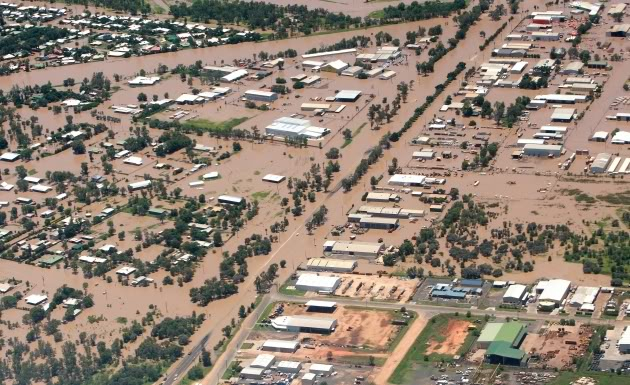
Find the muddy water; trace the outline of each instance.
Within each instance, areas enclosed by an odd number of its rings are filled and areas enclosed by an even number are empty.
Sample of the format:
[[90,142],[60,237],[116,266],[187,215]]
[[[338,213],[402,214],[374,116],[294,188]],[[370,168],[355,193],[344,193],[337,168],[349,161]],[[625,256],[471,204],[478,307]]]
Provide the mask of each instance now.
[[[258,53],[262,50],[271,53],[276,53],[290,48],[298,50],[299,55],[310,48],[333,44],[344,38],[348,38],[357,35],[372,35],[381,30],[400,37],[404,42],[404,34],[408,31],[416,29],[420,26],[429,27],[435,25],[437,21],[423,21],[400,25],[396,25],[331,34],[313,36],[261,43],[244,43],[237,46],[224,46],[193,50],[186,50],[155,55],[109,60],[105,64],[98,62],[89,63],[68,67],[49,68],[44,71],[21,72],[7,77],[0,78],[0,88],[7,90],[14,84],[40,84],[50,81],[54,84],[59,84],[68,77],[73,77],[78,80],[86,77],[90,78],[93,72],[102,72],[110,78],[115,74],[129,77],[144,69],[148,72],[155,72],[159,64],[166,64],[170,69],[179,64],[189,65],[199,60],[208,65],[225,63],[230,64],[236,59],[251,58],[254,53]],[[444,21],[452,25],[452,21]]]
[[[212,318],[203,326],[205,330],[218,330],[236,316],[239,306],[251,303],[255,297],[253,280],[272,261],[287,260],[287,268],[281,270],[278,282],[282,282],[305,258],[320,255],[322,243],[327,239],[331,224],[345,223],[345,214],[350,208],[361,204],[361,196],[367,189],[370,175],[387,175],[386,166],[394,157],[405,158],[415,149],[404,142],[421,133],[424,122],[419,121],[405,136],[405,141],[397,142],[350,193],[337,192],[319,197],[317,204],[309,206],[308,211],[323,203],[329,208],[329,223],[315,231],[314,237],[306,236],[303,224],[308,215],[290,219],[290,231],[280,235],[280,242],[274,245],[272,255],[256,257],[248,260],[250,276],[240,287],[240,294],[217,302],[202,310],[188,302],[188,287],[128,288],[116,283],[97,289],[91,280],[89,291],[95,293],[97,306],[93,314],[106,313],[108,320],[104,336],[120,327],[113,321],[117,315],[133,317],[137,308],[142,315],[152,302],[169,315],[186,315],[195,310],[209,313]],[[337,134],[321,149],[296,150],[270,144],[258,145],[245,144],[243,152],[216,167],[223,177],[219,181],[206,182],[203,190],[191,190],[187,184],[199,176],[192,175],[177,182],[188,195],[196,195],[202,192],[208,195],[231,191],[248,196],[259,191],[271,191],[271,195],[287,196],[286,185],[268,187],[259,180],[267,172],[298,176],[306,171],[312,160],[322,163],[324,151],[333,146],[340,147],[344,140]],[[436,73],[428,77],[416,77],[412,64],[395,68],[399,75],[395,80],[415,79],[416,83],[410,92],[409,102],[403,105],[398,117],[379,131],[372,131],[366,126],[342,152],[342,173],[335,180],[351,173],[368,148],[376,143],[379,137],[389,129],[397,129],[412,112],[454,68],[457,62],[463,61],[470,65],[477,65],[487,57],[489,50],[479,55],[477,48],[481,42],[479,31],[491,33],[500,25],[485,18],[470,30],[468,38],[436,66]],[[537,217],[537,213],[557,213],[563,222],[570,219],[571,199],[564,199],[565,208],[558,205],[545,211],[545,196],[538,197],[538,188],[554,182],[551,178],[536,178],[532,175],[482,175],[468,174],[462,179],[449,178],[447,188],[458,187],[463,192],[475,192],[481,200],[505,202],[499,195],[509,196],[509,217],[524,221]],[[233,58],[250,57],[262,49],[272,52],[300,45],[301,51],[319,45],[321,41],[332,42],[360,32],[347,33],[259,44],[245,44],[230,53],[227,47],[212,48],[202,51],[185,51],[159,56],[136,58],[110,63],[102,69],[109,74],[118,73],[131,76],[141,68],[149,70],[159,63],[191,63],[199,57],[209,64],[222,59],[228,64]],[[263,210],[237,237],[216,253],[208,254],[194,278],[194,286],[216,274],[221,252],[234,250],[244,237],[255,232],[262,233],[275,218],[279,204],[270,198],[261,202]],[[41,270],[0,260],[1,272],[14,272],[16,276],[34,281],[46,275],[41,287],[51,292],[66,281],[80,288],[83,279],[63,270]],[[354,79],[324,77],[328,88],[317,91],[326,96],[340,86],[377,93],[376,103],[384,97],[393,98],[395,94],[393,87],[383,87],[377,79],[367,83]],[[402,228],[391,234],[373,230],[358,239],[375,241],[383,237],[388,244],[397,244],[413,235],[437,215],[431,214],[415,224],[404,223]],[[253,123],[261,127],[279,115],[297,111],[297,101],[287,98],[283,101],[295,106],[277,106],[279,110],[256,115],[241,127],[250,127]],[[558,257],[548,264],[545,259],[537,262],[536,270],[528,275],[515,275],[513,279],[527,283],[552,268],[557,270],[566,265]],[[213,110],[218,105],[208,105],[195,110],[202,116],[237,116],[243,107],[231,106]],[[51,75],[57,82],[68,76],[57,69],[16,75],[15,79],[40,82],[44,73]],[[129,104],[138,91],[124,89],[115,96],[117,102]],[[416,28],[409,25],[383,28],[404,41],[404,32]],[[355,128],[368,121],[364,110],[350,119],[350,126]],[[581,266],[572,265],[566,269],[567,277],[579,282]],[[80,73],[74,78],[81,78],[102,65],[74,66]],[[136,170],[117,164],[130,178],[139,177],[148,169]],[[170,80],[164,84],[181,93],[187,87]],[[404,197],[404,207],[421,208],[421,203]],[[200,143],[212,145],[230,145],[206,138],[197,138]],[[437,113],[441,103],[436,102],[424,115],[430,117]],[[336,129],[344,124],[343,118],[331,118],[330,124]],[[442,96],[455,92],[459,85],[455,81]],[[298,69],[287,67],[285,78],[299,73]],[[184,156],[175,155],[168,161],[185,163]],[[444,25],[446,37],[452,35],[454,26]],[[221,337],[216,331],[209,342],[210,347]],[[120,137],[126,136],[125,125],[120,125]],[[506,183],[514,178],[517,184],[515,189]],[[309,97],[316,91],[304,90],[304,98]],[[435,25],[434,21],[414,24],[428,26]],[[152,258],[149,251],[142,254],[142,258]],[[153,277],[160,283],[163,272]],[[477,188],[472,187],[475,180],[482,181]],[[161,94],[165,91],[158,86],[155,92]],[[116,226],[125,225],[125,218],[122,222],[116,221]],[[4,87],[9,79],[0,79]],[[143,295],[134,295],[137,289]],[[347,239],[347,233],[339,239]],[[203,383],[211,382],[212,376]],[[601,277],[602,282],[610,278]]]

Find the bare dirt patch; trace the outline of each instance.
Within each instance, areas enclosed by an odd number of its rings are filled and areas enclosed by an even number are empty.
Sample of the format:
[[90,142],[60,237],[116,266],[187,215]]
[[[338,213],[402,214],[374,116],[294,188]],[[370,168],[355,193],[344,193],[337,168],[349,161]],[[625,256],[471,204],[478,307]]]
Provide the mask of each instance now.
[[387,311],[369,310],[358,309],[353,307],[345,307],[341,306],[336,309],[334,313],[319,313],[307,312],[303,305],[293,304],[285,305],[285,315],[305,315],[336,318],[338,322],[338,326],[332,334],[328,335],[322,335],[304,334],[300,337],[307,338],[313,338],[322,344],[332,346],[340,347],[349,346],[364,347],[376,350],[386,350],[392,340],[398,332],[400,327],[392,324],[393,314]]
[[440,354],[456,355],[468,335],[468,329],[472,324],[469,322],[461,320],[449,320],[445,334],[445,339],[441,341],[432,340],[427,348],[426,353],[429,354],[435,353]]

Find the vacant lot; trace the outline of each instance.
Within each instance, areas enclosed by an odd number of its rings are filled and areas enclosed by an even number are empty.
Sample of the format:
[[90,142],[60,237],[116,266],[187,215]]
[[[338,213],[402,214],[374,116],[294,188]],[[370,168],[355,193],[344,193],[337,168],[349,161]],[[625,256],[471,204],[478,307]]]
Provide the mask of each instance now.
[[401,384],[405,382],[409,372],[416,365],[424,362],[437,361],[450,361],[457,355],[462,355],[466,353],[475,339],[475,334],[469,326],[477,324],[481,327],[483,320],[472,317],[471,318],[450,314],[441,314],[432,318],[416,340],[389,379],[389,382],[393,384]]
[[[319,343],[333,347],[361,347],[365,349],[380,351],[388,349],[389,344],[395,337],[401,327],[391,324],[395,317],[393,312],[372,309],[340,306],[332,314],[308,312],[305,306],[298,304],[286,304],[284,315],[306,315],[316,317],[329,317],[337,319],[338,323],[337,329],[332,334],[314,337]],[[307,336],[313,337],[312,333]]]
[[445,333],[438,335],[434,335],[429,342],[426,350],[426,354],[431,354],[435,353],[437,354],[456,355],[463,344],[472,323],[462,320],[452,319],[447,322]]

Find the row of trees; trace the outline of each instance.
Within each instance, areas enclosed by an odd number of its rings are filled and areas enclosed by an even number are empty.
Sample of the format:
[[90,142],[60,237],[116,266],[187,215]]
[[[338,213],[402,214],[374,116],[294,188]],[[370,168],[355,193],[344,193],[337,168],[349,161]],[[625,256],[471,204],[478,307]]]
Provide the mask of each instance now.
[[176,18],[189,18],[194,21],[201,22],[215,21],[219,23],[246,25],[251,29],[270,29],[277,33],[277,38],[290,37],[289,32],[293,33],[297,31],[307,34],[324,29],[329,30],[344,29],[354,26],[360,26],[364,24],[363,20],[359,17],[352,17],[339,13],[333,13],[321,8],[310,9],[302,5],[295,5],[281,6],[264,2],[236,0],[195,0],[191,3],[177,3],[170,6],[170,13]]

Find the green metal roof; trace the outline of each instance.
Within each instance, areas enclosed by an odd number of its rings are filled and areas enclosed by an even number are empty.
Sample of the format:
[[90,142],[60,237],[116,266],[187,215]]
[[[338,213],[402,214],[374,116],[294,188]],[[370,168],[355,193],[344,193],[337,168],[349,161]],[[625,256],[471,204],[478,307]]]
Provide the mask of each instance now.
[[52,255],[48,256],[44,256],[40,258],[37,262],[42,264],[49,265],[53,265],[58,262],[62,260],[63,260],[63,256],[57,255]]
[[524,351],[520,349],[516,349],[511,347],[511,343],[502,341],[497,341],[490,344],[486,352],[486,355],[491,356],[496,356],[504,358],[512,359],[517,360],[522,360],[525,355]]
[[478,339],[479,342],[494,342],[499,332],[504,324],[502,323],[487,323],[480,335]]
[[509,343],[511,346],[518,342],[519,336],[524,328],[523,324],[516,322],[509,322],[503,324],[500,330],[496,336],[494,340],[498,342],[500,341]]

